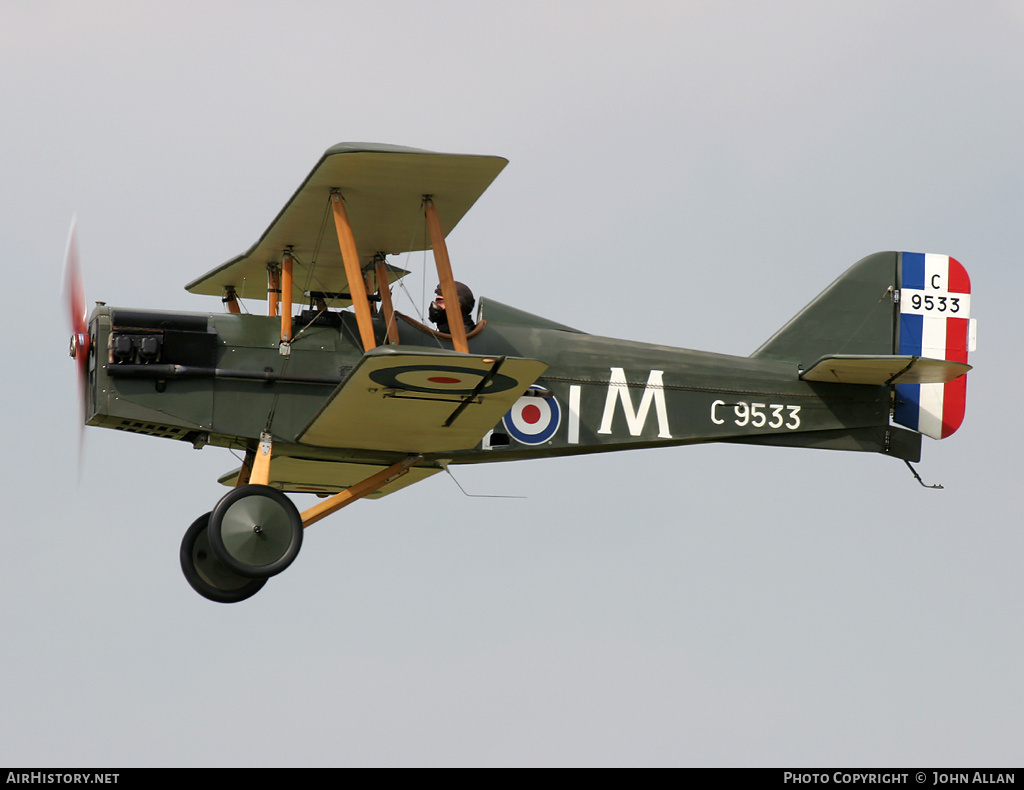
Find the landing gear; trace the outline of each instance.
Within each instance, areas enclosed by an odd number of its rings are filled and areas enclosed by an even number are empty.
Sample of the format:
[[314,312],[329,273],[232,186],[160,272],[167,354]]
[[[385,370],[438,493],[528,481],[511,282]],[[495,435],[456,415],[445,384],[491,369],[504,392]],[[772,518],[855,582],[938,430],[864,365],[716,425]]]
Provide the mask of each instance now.
[[186,532],[181,545],[180,554],[181,567],[187,581],[200,595],[215,602],[232,603],[244,600],[252,596],[264,586],[266,579],[252,579],[235,573],[220,562],[211,550],[208,529],[211,514],[207,513],[197,519]]
[[235,603],[251,597],[263,587],[269,577],[283,571],[296,557],[301,546],[303,533],[302,518],[291,500],[281,492],[264,485],[247,485],[232,490],[219,501],[212,512],[199,517],[187,531],[181,544],[180,559],[182,569],[187,581],[203,598],[222,603]]
[[[219,501],[212,511],[196,520],[186,533],[182,543],[180,555],[182,569],[190,585],[203,596],[213,601],[229,603],[244,600],[259,591],[269,577],[281,572],[293,562],[301,547],[305,527],[378,490],[406,474],[423,460],[423,455],[410,455],[364,479],[301,513],[284,493],[265,484],[251,483],[234,488]],[[255,451],[250,479],[269,480],[269,439],[261,471],[259,467],[264,444],[261,439],[260,451]]]
[[210,547],[218,560],[235,574],[252,579],[266,579],[283,571],[294,561],[301,547],[303,534],[303,522],[298,510],[288,497],[280,491],[265,485],[246,485],[234,489],[219,501],[210,515],[209,526]]

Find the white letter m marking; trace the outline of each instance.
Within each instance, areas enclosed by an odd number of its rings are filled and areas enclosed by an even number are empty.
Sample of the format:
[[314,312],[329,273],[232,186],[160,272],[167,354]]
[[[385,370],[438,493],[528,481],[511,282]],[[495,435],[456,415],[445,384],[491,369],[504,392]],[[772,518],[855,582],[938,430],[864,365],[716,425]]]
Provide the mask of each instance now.
[[659,427],[658,438],[672,438],[669,429],[662,376],[663,370],[651,370],[638,408],[635,413],[623,368],[612,367],[602,421],[598,433],[603,434],[611,434],[616,401],[621,399],[630,436],[640,436],[653,400]]

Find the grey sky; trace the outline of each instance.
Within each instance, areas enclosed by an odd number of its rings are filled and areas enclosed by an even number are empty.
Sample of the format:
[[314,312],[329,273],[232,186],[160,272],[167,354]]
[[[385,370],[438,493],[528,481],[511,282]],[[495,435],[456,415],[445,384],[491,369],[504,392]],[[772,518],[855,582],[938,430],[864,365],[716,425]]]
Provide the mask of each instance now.
[[[1021,371],[1007,345],[1021,330],[1024,181],[1024,4],[1017,2],[675,2],[359,3],[339,2],[7,3],[0,33],[0,179],[8,276],[3,401],[6,430],[4,550],[0,554],[0,765],[682,765],[1019,766],[1024,705],[1020,511]],[[183,580],[176,555],[183,531],[224,493],[215,478],[237,464],[228,452],[88,428],[84,471],[76,488],[76,404],[59,289],[67,225],[76,211],[88,299],[116,305],[217,311],[218,299],[187,295],[183,284],[248,248],[328,146],[351,139],[508,157],[511,163],[448,240],[455,271],[479,293],[593,333],[747,355],[856,259],[882,249],[950,253],[971,272],[979,334],[963,429],[942,443],[926,439],[921,474],[945,490],[923,490],[900,463],[876,456],[722,445],[456,469],[470,493],[526,495],[526,499],[467,498],[442,474],[382,501],[361,503],[311,529],[298,562],[247,603],[226,607],[200,599]],[[420,299],[422,258],[412,256],[408,292]]]

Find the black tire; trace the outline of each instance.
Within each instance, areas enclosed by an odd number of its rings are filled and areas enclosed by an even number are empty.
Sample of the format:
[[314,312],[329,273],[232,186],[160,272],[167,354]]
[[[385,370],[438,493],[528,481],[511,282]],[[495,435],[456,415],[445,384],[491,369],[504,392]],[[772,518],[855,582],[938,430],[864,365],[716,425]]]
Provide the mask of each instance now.
[[209,534],[211,550],[225,566],[236,574],[249,578],[266,579],[283,571],[295,560],[301,547],[303,535],[302,519],[296,507],[286,495],[272,487],[261,485],[246,485],[232,490],[219,501],[210,515]]
[[266,584],[266,579],[254,579],[236,574],[221,563],[212,551],[209,544],[208,526],[211,514],[207,513],[195,520],[186,532],[181,544],[180,561],[185,578],[194,590],[209,600],[221,603],[235,603],[246,599],[256,594]]

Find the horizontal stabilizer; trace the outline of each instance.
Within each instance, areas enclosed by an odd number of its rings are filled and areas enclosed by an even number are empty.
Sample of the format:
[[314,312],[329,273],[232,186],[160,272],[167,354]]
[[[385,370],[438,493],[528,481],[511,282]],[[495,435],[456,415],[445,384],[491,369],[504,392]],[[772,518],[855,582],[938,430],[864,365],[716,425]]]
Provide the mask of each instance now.
[[969,371],[972,367],[967,364],[948,360],[934,359],[910,355],[830,355],[821,358],[799,376],[806,381],[849,384],[878,385],[946,383],[955,380]]
[[384,346],[366,353],[305,429],[297,436],[298,443],[323,447],[361,449],[413,453],[431,453],[464,450],[474,447],[548,367],[545,363],[532,359],[481,356],[447,351]]

